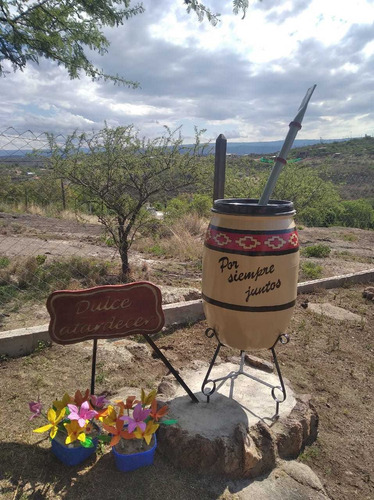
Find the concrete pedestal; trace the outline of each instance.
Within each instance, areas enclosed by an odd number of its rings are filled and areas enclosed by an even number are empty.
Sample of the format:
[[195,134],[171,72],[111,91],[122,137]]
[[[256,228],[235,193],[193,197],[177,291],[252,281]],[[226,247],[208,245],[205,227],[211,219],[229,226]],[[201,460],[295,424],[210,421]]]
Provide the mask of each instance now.
[[[240,374],[235,380],[228,380],[220,386],[207,403],[206,398],[200,391],[208,365],[196,362],[195,366],[181,373],[183,378],[201,402],[195,404],[170,377],[166,377],[159,386],[159,391],[169,406],[169,416],[178,420],[178,424],[171,426],[161,426],[159,430],[159,443],[158,450],[176,465],[194,471],[223,475],[230,478],[254,478],[270,471],[275,467],[278,459],[296,458],[305,445],[314,441],[317,435],[318,417],[309,395],[296,396],[286,380],[287,399],[280,406],[278,420],[271,420],[275,413],[275,403],[272,397],[270,388]],[[274,386],[280,385],[276,375],[247,366],[244,371]],[[211,378],[218,378],[238,369],[238,365],[231,363],[222,363],[212,369]]]

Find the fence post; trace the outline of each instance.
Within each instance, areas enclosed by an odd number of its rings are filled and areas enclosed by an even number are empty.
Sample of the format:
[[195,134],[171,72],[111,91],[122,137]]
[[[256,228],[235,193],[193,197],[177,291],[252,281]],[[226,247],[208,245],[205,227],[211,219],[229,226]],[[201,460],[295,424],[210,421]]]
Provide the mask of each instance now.
[[213,203],[216,199],[220,199],[224,198],[225,177],[226,159],[227,140],[223,134],[221,134],[216,138],[215,157],[215,165],[214,180]]

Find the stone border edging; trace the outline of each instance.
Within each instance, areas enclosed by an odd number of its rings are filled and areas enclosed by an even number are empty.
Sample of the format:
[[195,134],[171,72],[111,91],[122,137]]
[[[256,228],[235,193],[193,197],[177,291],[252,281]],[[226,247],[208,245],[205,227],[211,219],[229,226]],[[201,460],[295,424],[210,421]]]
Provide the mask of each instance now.
[[[15,357],[23,356],[31,353],[37,348],[40,342],[51,342],[48,330],[49,324],[45,324],[37,326],[18,329],[0,332],[0,355]],[[195,300],[163,305],[163,309],[165,317],[165,326],[168,327],[180,324],[199,321],[204,318],[204,314],[201,299]]]
[[344,275],[340,275],[332,277],[299,283],[297,290],[298,294],[311,292],[319,288],[329,289],[332,288],[336,288],[344,286],[347,284],[352,284],[369,282],[374,281],[374,269],[370,269],[368,270]]
[[[45,342],[50,341],[48,330],[48,324],[38,326],[0,332],[0,355],[15,357],[21,356],[29,354],[37,348],[40,341]],[[194,300],[164,305],[165,323],[166,327],[185,323],[194,322],[204,319],[202,299]],[[311,292],[319,288],[327,289],[340,287],[353,283],[362,283],[374,281],[374,269],[370,269],[365,271],[305,282],[298,284],[298,294]]]

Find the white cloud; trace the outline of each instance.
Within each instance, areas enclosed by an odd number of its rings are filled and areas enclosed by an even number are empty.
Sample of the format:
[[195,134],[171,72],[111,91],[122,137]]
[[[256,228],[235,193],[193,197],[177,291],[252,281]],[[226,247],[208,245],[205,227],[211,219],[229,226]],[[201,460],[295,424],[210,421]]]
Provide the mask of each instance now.
[[136,90],[95,82],[84,76],[79,80],[70,80],[65,70],[49,61],[42,61],[39,67],[30,63],[24,72],[11,73],[0,81],[0,90],[3,104],[0,110],[0,121],[5,126],[38,130],[71,131],[76,128],[99,129],[106,122],[114,126],[133,123],[145,134],[152,136],[160,134],[164,123],[172,128],[183,124],[183,134],[192,138],[194,125],[207,129],[207,136],[214,139],[221,132],[231,140],[243,141],[282,139],[308,87],[318,83],[298,138],[334,138],[374,133],[374,67],[374,3],[368,0],[345,2],[338,0],[283,0],[253,3],[244,20],[231,14],[231,1],[221,2],[222,20],[218,27],[212,27],[207,22],[199,23],[193,14],[187,15],[180,0],[158,0],[157,2],[145,1],[146,13],[127,21],[123,27],[105,30],[112,44],[105,58],[93,53],[94,62],[107,72],[123,74],[126,78],[139,81],[142,87]]

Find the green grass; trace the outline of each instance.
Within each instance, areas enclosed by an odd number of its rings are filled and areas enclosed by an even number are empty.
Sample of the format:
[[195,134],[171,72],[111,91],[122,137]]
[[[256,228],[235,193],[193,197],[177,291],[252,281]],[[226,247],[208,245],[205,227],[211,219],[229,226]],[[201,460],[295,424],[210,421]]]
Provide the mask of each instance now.
[[10,260],[9,258],[4,256],[0,256],[0,269],[2,269],[6,268],[10,264]]
[[322,266],[319,265],[313,262],[303,262],[301,265],[302,276],[307,279],[317,279],[321,277],[322,275],[323,270]]
[[301,250],[301,255],[308,257],[323,258],[325,258],[329,256],[331,252],[331,248],[327,245],[321,244],[317,244],[319,245],[314,245],[306,247]]
[[358,236],[354,234],[350,233],[346,233],[342,235],[342,239],[345,241],[354,242],[358,240]]
[[157,243],[154,244],[154,245],[148,248],[148,252],[156,256],[164,256],[165,254],[165,252],[161,245]]

